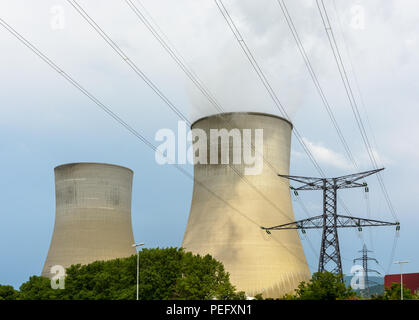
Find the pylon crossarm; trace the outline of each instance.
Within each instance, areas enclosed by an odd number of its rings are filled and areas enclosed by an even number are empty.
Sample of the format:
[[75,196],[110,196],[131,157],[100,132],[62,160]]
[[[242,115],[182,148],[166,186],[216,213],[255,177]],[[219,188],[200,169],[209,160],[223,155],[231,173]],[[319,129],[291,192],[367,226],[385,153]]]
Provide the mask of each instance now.
[[302,185],[298,187],[292,187],[293,190],[301,191],[308,190],[324,190],[324,181],[328,181],[335,189],[356,188],[361,187],[367,187],[366,183],[362,183],[356,182],[364,178],[377,173],[385,169],[383,168],[380,169],[377,169],[354,174],[333,178],[322,178],[310,177],[294,176],[284,175],[278,174],[278,176],[297,182],[302,183]]
[[[391,222],[368,219],[361,218],[341,215],[336,215],[337,218],[336,223],[337,223],[336,228],[346,228],[376,226],[384,226],[399,225],[399,222]],[[281,225],[270,227],[261,227],[262,229],[267,231],[276,230],[305,229],[319,229],[323,228],[323,215],[309,218]],[[325,216],[327,220],[334,218],[334,215],[329,215]]]
[[[367,257],[362,257],[354,259],[353,261],[355,264],[355,261],[361,261],[365,260],[374,261],[378,264],[378,260],[374,258],[369,257],[365,256]],[[367,250],[369,251],[367,252],[373,252],[371,251]]]
[[280,230],[301,229],[313,229],[322,228],[323,218],[323,216],[318,216],[314,217],[297,221],[281,225],[270,227],[261,227],[262,229],[267,231],[267,232],[271,230]]
[[294,176],[284,175],[278,174],[278,176],[284,178],[297,182],[302,183],[303,185],[299,187],[292,187],[293,190],[298,190],[296,191],[305,190],[322,190],[323,188],[323,178],[307,177]]
[[374,272],[378,274],[382,274],[376,270],[372,269],[367,269],[367,272]]
[[369,227],[376,226],[388,226],[399,225],[399,222],[392,222],[384,221],[354,217],[341,215],[337,215],[337,223],[336,227],[339,228]]
[[385,169],[383,168],[379,168],[381,169],[377,169],[359,173],[334,178],[338,187],[341,188],[348,188],[344,185],[349,185],[349,187],[361,186],[365,186],[362,182],[362,184],[356,182],[366,177],[377,173]]

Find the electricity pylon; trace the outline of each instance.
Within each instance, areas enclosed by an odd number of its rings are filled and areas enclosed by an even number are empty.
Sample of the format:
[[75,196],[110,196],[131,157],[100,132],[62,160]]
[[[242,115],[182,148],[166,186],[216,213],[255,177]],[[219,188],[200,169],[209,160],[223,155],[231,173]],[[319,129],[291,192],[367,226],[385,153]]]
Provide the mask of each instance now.
[[342,215],[337,214],[337,190],[344,189],[362,187],[367,188],[367,184],[358,182],[360,180],[366,177],[375,174],[385,168],[373,170],[334,178],[326,178],[304,177],[283,175],[277,174],[281,177],[303,184],[299,188],[290,187],[298,195],[298,191],[311,190],[323,190],[323,213],[322,215],[285,224],[271,227],[260,227],[269,234],[273,230],[279,230],[300,229],[304,234],[306,229],[323,229],[318,271],[321,272],[325,271],[328,263],[332,264],[331,272],[338,274],[343,275],[337,228],[357,228],[362,232],[362,227],[379,226],[387,226],[396,225],[399,231],[399,222],[389,222],[362,218]]
[[362,261],[363,271],[364,280],[365,288],[366,286],[368,296],[370,296],[369,284],[369,280],[368,273],[370,272],[374,272],[378,274],[380,274],[378,271],[371,269],[368,268],[368,262],[371,261],[375,261],[378,265],[378,261],[374,258],[368,257],[368,252],[372,252],[373,251],[367,249],[366,245],[364,244],[362,250],[357,252],[362,252],[362,257],[356,258],[352,261],[355,263],[357,261]]

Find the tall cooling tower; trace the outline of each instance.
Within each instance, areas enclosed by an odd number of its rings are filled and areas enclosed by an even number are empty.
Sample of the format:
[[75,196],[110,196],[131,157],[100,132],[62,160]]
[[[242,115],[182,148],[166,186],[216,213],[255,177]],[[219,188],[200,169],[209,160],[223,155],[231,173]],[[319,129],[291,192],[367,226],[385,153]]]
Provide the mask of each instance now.
[[50,272],[52,266],[60,265],[66,268],[73,264],[86,264],[98,260],[107,260],[130,256],[136,252],[132,245],[134,243],[131,220],[131,202],[133,171],[123,167],[108,164],[86,163],[76,163],[59,166],[55,168],[56,208],[56,214],[54,230],[47,258],[41,275],[48,277],[53,276]]
[[[265,297],[277,298],[294,291],[301,281],[310,279],[310,273],[298,234],[296,230],[278,231],[268,235],[259,226],[272,226],[295,221],[290,197],[289,182],[278,177],[276,173],[289,174],[292,123],[282,118],[269,114],[239,112],[241,113],[226,113],[203,118],[192,124],[192,129],[203,129],[207,135],[207,156],[210,157],[210,129],[246,129],[252,129],[252,142],[254,143],[255,129],[263,129],[263,171],[258,175],[244,175],[245,164],[231,164],[231,156],[233,152],[232,138],[229,143],[230,164],[195,164],[194,169],[195,180],[190,213],[182,245],[186,250],[198,254],[209,254],[223,263],[230,276],[232,282],[238,290],[244,291],[250,296],[260,293]],[[235,173],[233,167],[243,178]]]

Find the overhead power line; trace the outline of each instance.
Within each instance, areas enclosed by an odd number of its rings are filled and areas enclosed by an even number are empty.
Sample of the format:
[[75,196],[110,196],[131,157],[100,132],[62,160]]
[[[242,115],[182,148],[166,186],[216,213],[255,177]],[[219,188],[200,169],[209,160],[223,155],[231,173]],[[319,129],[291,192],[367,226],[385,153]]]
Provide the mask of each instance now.
[[[223,108],[199,78],[185,62],[185,60],[168,40],[166,35],[162,32],[155,21],[151,18],[159,30],[156,29],[146,16],[133,2],[132,0],[124,0],[138,18],[147,28],[162,46],[165,50],[173,59],[176,63],[184,72],[188,77],[208,100],[214,107],[217,111],[224,112]],[[271,163],[264,158],[264,162],[266,162],[276,175],[277,171]],[[348,215],[352,215],[351,214],[342,201],[344,208]],[[302,200],[298,198],[300,205],[304,207]],[[144,10],[146,9],[141,5],[140,1],[136,0]],[[159,31],[164,35],[162,37],[159,33]],[[349,152],[350,156],[351,154],[350,150]],[[255,147],[252,145],[253,149]],[[334,120],[333,113],[332,115]]]
[[[226,111],[204,83],[190,67],[188,66],[183,57],[169,40],[168,38],[157,24],[155,20],[148,13],[149,18],[134,4],[132,0],[124,0],[137,17],[146,27],[169,55],[197,88],[209,102],[213,106],[216,111],[221,113],[221,119],[227,124],[232,125],[233,120],[229,120],[223,115]],[[262,155],[264,161],[276,176],[278,170]],[[141,7],[143,11],[146,11],[139,0],[136,1]],[[253,142],[251,142],[252,151],[257,152],[254,146]],[[156,28],[152,25],[156,25]],[[153,23],[150,22],[151,19]]]
[[[230,15],[228,11],[223,4],[221,0],[214,0],[219,10],[223,16],[234,36],[238,42],[241,48],[251,64],[268,93],[274,102],[276,106],[280,112],[286,119],[290,120],[290,119],[283,105],[276,94],[265,75],[243,37],[237,27],[234,21]],[[300,144],[303,148],[313,165],[322,177],[324,178],[325,176],[324,172],[316,160],[310,149],[304,141],[301,135],[295,126],[293,132]],[[344,204],[343,200],[338,196],[338,200],[342,203],[342,206],[348,215],[352,216],[348,208]]]
[[[153,84],[149,78],[144,74],[136,64],[132,61],[94,20],[75,0],[67,0],[76,10],[94,29],[117,53],[147,84],[151,83],[153,89],[163,100],[179,117],[187,122],[191,127],[191,124],[183,113],[178,109],[174,105],[162,92],[159,88]],[[168,44],[157,32],[132,2],[128,0],[127,3],[137,16],[146,26],[153,35],[160,43],[163,47],[175,61],[178,65],[201,92],[217,110],[223,112],[223,110],[216,100],[196,76],[177,55],[175,51]],[[229,164],[229,165],[233,172],[249,186],[278,212],[290,221],[292,220],[285,214],[281,208],[276,205],[273,201],[262,192],[250,181],[243,175],[233,165]],[[269,163],[269,167],[273,168],[272,164]],[[254,150],[254,146],[252,142],[252,147]],[[266,162],[265,157],[264,160]]]
[[[354,167],[357,171],[360,171],[359,165],[355,159],[351,150],[339,126],[329,102],[319,81],[315,71],[305,48],[302,42],[298,32],[284,0],[276,0],[285,18],[287,24],[290,30],[299,51],[303,59],[312,80],[331,121],[346,152],[348,158],[352,163]],[[351,216],[351,214],[342,199],[338,195],[338,199],[346,213]],[[367,208],[370,208],[369,202],[369,198],[365,198]],[[367,210],[368,218],[371,218],[370,211]],[[354,232],[358,235],[360,231],[354,230]],[[363,241],[360,237],[361,242]],[[367,182],[364,180],[365,184]]]
[[[363,95],[359,83],[358,78],[353,61],[351,55],[347,42],[345,38],[345,34],[342,26],[342,22],[337,8],[335,0],[333,0],[333,5],[336,16],[339,23],[338,25],[340,29],[342,36],[344,47],[346,51],[347,56],[349,59],[349,64],[353,77],[359,96],[361,104],[363,108],[366,119],[372,135],[372,140],[374,149],[379,153],[378,145],[374,133],[367,111],[364,100]],[[366,192],[367,211],[368,217],[371,218],[370,200]],[[370,235],[371,247],[374,251],[374,247],[371,228],[370,231]]]
[[315,71],[309,58],[290,14],[284,0],[277,0],[283,14],[301,55],[307,68],[311,78],[315,86],[325,108],[334,127],[345,150],[349,160],[353,163],[355,169],[359,172],[359,167],[341,130],[332,110],[328,100],[325,95],[324,91],[319,81]]
[[[122,58],[147,84],[152,82],[128,56],[108,35],[94,20],[75,0],[67,0],[76,10],[93,28],[111,47]],[[237,175],[248,185],[254,190],[266,201],[273,207],[282,215],[291,221],[289,217],[284,213],[282,209],[278,207],[275,203],[264,194],[252,183],[242,174],[233,165],[229,164],[230,167],[236,175]],[[161,99],[183,120],[187,122],[190,127],[191,123],[181,111],[177,108],[174,105],[164,94],[158,87],[153,84],[154,92],[156,92]],[[146,79],[150,81],[148,83]]]
[[161,45],[164,49],[172,58],[181,69],[198,89],[219,112],[224,112],[224,110],[215,98],[209,91],[198,76],[186,65],[183,58],[172,45],[165,40],[153,26],[144,14],[137,7],[132,0],[124,0],[137,17],[146,27],[154,37]]
[[[283,117],[289,120],[291,120],[287,113],[283,105],[279,99],[269,81],[265,75],[247,44],[225,6],[223,4],[221,0],[214,0],[219,10],[223,16],[233,34],[247,58],[251,64],[275,105]],[[325,177],[325,174],[316,160],[310,149],[304,141],[301,135],[295,126],[293,132],[311,162],[316,169],[323,178]],[[353,216],[352,215],[349,210],[344,203],[342,199],[338,195],[338,199],[344,209],[349,216]]]
[[125,63],[129,65],[134,72],[151,88],[155,93],[177,116],[190,125],[191,124],[189,120],[170,100],[138,66],[128,57],[125,53],[102,29],[87,13],[76,1],[72,0],[67,0],[79,13],[95,30],[110,47],[122,58]]
[[[282,116],[290,121],[290,118],[287,113],[286,110],[271,85],[248,46],[230,15],[228,11],[225,7],[221,0],[214,0],[218,8],[228,25],[233,34],[247,58],[273,101],[276,107]],[[304,141],[301,135],[295,126],[293,132],[301,146],[316,169],[323,178],[325,176],[324,172],[319,165],[316,160],[310,149]]]
[[[379,168],[374,152],[363,123],[359,110],[348,76],[333,30],[325,5],[323,0],[316,0],[317,5],[323,25],[325,29],[332,52],[338,68],[339,73],[341,78],[353,113],[359,130],[370,160],[375,169]],[[376,175],[386,202],[393,217],[397,221],[399,220],[396,212],[388,193],[381,174]]]
[[[162,153],[156,146],[126,122],[119,116],[97,98],[72,77],[62,69],[38,49],[11,26],[0,17],[0,25],[3,27],[36,55],[58,73],[73,86],[92,101],[96,105],[103,111],[115,120],[154,152]],[[259,228],[261,227],[258,223],[246,215],[240,210],[233,206],[227,201],[222,198],[221,196],[214,192],[203,183],[194,177],[179,165],[174,164],[177,170],[193,181],[216,198],[221,201],[235,212]],[[305,259],[304,261],[279,241],[273,238],[272,239],[281,246],[297,259],[305,263],[306,263]]]
[[[197,75],[187,64],[182,56],[171,43],[153,18],[148,13],[148,15],[153,22],[152,24],[145,14],[136,6],[132,0],[124,0],[134,13],[138,19],[142,22],[163,48],[192,82],[203,95],[215,109],[215,110],[224,114],[225,110]],[[278,173],[276,168],[263,156],[263,160],[269,167],[275,175]],[[301,199],[299,197],[298,200],[299,204],[304,208],[306,213],[308,213]],[[305,237],[311,248],[314,248],[309,238]],[[139,0],[137,2],[145,12],[146,10]],[[254,152],[257,152],[252,142],[251,146]],[[224,122],[231,124],[229,120],[223,118]],[[262,195],[266,200],[270,202],[269,199]],[[157,31],[153,24],[157,26],[158,30]]]

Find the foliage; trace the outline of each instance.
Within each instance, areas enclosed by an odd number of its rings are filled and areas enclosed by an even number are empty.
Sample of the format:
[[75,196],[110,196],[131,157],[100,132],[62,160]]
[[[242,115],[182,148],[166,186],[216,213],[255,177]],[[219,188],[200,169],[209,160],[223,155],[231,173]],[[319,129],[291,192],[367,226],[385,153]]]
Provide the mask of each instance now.
[[16,300],[18,296],[18,291],[15,290],[12,286],[8,285],[0,285],[0,300]]
[[283,299],[290,300],[333,300],[350,299],[352,300],[357,299],[355,292],[350,288],[346,287],[346,286],[341,280],[341,276],[328,272],[318,272],[313,274],[311,280],[308,282],[302,281],[296,290],[296,294],[294,295],[288,294],[283,297]]
[[20,290],[17,297],[18,300],[25,300],[29,299],[34,300],[55,300],[61,298],[61,293],[59,290],[55,290],[51,288],[51,282],[49,278],[42,277],[38,276],[31,276],[29,280],[21,285]]
[[254,297],[255,300],[264,300],[263,296],[260,292],[258,295],[257,293]]
[[[229,275],[224,269],[223,265],[209,255],[203,257],[177,248],[157,249],[144,249],[139,253],[140,263],[139,298],[146,300],[186,299],[204,300],[209,299],[246,299],[244,292],[236,292],[229,280]],[[22,284],[17,299],[65,299],[88,300],[109,300],[136,299],[137,254],[127,258],[104,261],[97,261],[87,265],[73,265],[66,270],[65,289],[51,289],[50,279],[33,275],[28,282]]]
[[[400,283],[392,283],[390,287],[385,289],[384,298],[384,300],[400,300],[401,298],[401,287]],[[403,296],[404,300],[413,300],[417,299],[417,297],[411,293],[410,289],[403,287]]]

